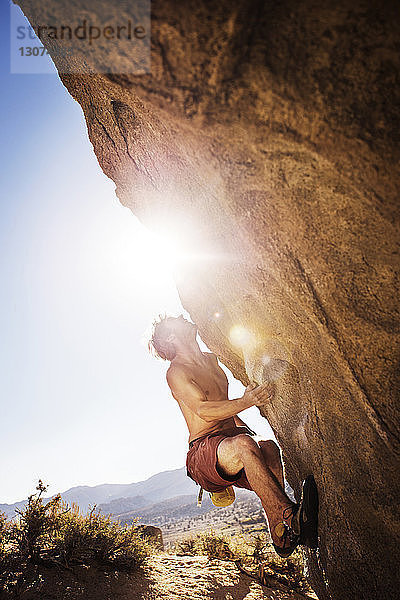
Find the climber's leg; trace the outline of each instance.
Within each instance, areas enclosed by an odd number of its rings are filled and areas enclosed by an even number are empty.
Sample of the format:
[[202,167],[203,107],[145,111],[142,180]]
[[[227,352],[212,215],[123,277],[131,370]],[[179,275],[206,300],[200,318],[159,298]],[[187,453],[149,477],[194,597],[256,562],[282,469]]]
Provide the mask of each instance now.
[[272,472],[275,476],[279,482],[284,491],[284,472],[282,460],[281,456],[281,452],[277,444],[272,440],[262,440],[258,442],[259,446],[263,455],[264,461],[266,465]]
[[274,528],[286,517],[285,521],[289,526],[291,522],[291,508],[296,506],[286,494],[279,479],[270,468],[266,466],[263,453],[255,440],[246,434],[240,434],[233,437],[228,437],[220,441],[217,451],[218,468],[224,473],[231,477],[244,468],[248,480],[252,488],[260,499],[267,517],[273,542],[278,546],[282,547],[282,541]]

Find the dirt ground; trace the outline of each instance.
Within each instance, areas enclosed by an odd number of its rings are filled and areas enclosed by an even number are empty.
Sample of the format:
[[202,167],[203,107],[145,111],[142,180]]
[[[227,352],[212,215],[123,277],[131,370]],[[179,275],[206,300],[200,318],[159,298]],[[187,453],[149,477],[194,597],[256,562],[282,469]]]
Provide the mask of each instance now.
[[143,599],[148,600],[192,599],[197,600],[251,600],[268,599],[282,600],[305,597],[298,594],[284,592],[268,588],[241,572],[233,562],[216,559],[209,560],[204,556],[180,556],[163,554],[158,556],[153,556],[146,567],[149,587]]
[[[161,552],[147,558],[143,569],[134,574],[129,574],[116,571],[103,572],[95,569],[80,567],[69,569],[43,568],[31,571],[29,581],[11,598],[25,600],[211,600],[258,600],[265,599],[282,600],[312,598],[317,596],[304,596],[295,592],[287,592],[262,585],[254,579],[240,571],[234,562],[217,559],[210,560],[205,556],[181,556]],[[0,589],[0,600],[9,600],[10,596],[3,594]]]

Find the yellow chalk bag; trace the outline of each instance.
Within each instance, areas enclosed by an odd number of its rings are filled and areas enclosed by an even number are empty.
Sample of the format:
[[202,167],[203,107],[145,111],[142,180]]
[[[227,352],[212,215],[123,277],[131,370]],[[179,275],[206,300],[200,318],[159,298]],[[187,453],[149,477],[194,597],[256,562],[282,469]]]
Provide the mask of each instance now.
[[[230,505],[234,502],[235,498],[235,492],[232,485],[219,492],[209,492],[210,497],[213,504],[218,507],[225,507]],[[201,486],[200,488],[197,501],[197,505],[200,506],[202,505],[202,501],[203,489]]]
[[230,505],[234,502],[235,498],[235,492],[232,485],[220,492],[216,492],[210,493],[211,500],[214,505],[218,507],[225,507]]

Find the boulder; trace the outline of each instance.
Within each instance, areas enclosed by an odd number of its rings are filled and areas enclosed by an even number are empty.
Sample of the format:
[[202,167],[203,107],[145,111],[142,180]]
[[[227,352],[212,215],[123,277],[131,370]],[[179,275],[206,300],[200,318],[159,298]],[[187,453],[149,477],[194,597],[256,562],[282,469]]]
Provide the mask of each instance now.
[[153,544],[160,550],[164,550],[164,544],[163,540],[162,531],[159,527],[157,527],[150,525],[139,525],[134,529],[137,529],[142,537],[148,540]]
[[[399,23],[397,3],[335,0],[326,2],[285,0],[281,2],[189,0],[185,2],[152,1],[151,72],[141,75],[124,72],[126,57],[116,56],[114,73],[79,73],[80,57],[60,54],[63,40],[45,41],[66,88],[82,107],[93,149],[105,174],[115,182],[118,199],[152,230],[178,237],[188,252],[198,256],[175,267],[175,277],[180,297],[206,344],[245,386],[251,379],[276,381],[275,399],[261,410],[272,426],[283,452],[289,483],[298,494],[303,477],[313,472],[320,492],[320,551],[307,551],[311,583],[321,599],[349,600],[398,598],[399,482],[399,440],[398,403],[400,382],[399,289],[399,72]],[[53,14],[62,22],[68,6],[79,6],[71,1],[18,0],[29,21],[43,23]],[[118,5],[118,17],[122,19],[124,9]]]

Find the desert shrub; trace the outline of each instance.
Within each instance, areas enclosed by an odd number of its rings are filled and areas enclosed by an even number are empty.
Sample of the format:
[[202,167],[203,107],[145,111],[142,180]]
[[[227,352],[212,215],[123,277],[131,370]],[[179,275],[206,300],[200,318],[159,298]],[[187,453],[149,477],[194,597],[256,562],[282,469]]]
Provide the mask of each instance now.
[[7,547],[9,539],[9,524],[7,520],[6,515],[2,512],[0,512],[0,562],[2,561],[7,552]]
[[135,527],[136,520],[130,525],[121,526],[118,522],[112,521],[111,516],[105,516],[95,510],[95,505],[87,515],[80,515],[78,506],[74,505],[68,512],[63,512],[63,517],[59,522],[54,540],[53,551],[65,564],[78,563],[89,563],[94,561],[104,565],[112,565],[115,569],[128,570],[133,570],[141,565],[146,557],[153,551],[152,545],[148,541],[143,539]]
[[8,574],[10,570],[11,564],[10,539],[10,526],[4,513],[0,512],[0,584],[2,588],[5,585],[8,579]]
[[291,589],[301,592],[308,593],[311,589],[304,575],[305,567],[303,553],[299,546],[291,556],[285,559],[279,557],[276,553],[271,543],[267,540],[265,535],[252,535],[252,541],[248,543],[251,550],[249,554],[251,558],[250,562],[260,571],[260,569],[269,580],[271,584],[275,583],[282,584]]
[[0,595],[2,598],[2,593],[9,593],[15,596],[26,588],[22,571],[21,557],[19,551],[18,545],[14,537],[14,530],[13,526],[7,519],[5,513],[0,513]]
[[45,503],[42,497],[47,488],[40,479],[35,493],[30,496],[24,509],[16,511],[17,518],[9,522],[4,514],[0,512],[0,593],[5,592],[15,596],[23,594],[25,589],[32,589],[41,582],[40,567],[44,565],[71,568],[74,564],[100,568],[109,567],[117,571],[123,570],[132,572],[142,565],[146,557],[153,552],[153,545],[142,537],[135,526],[136,520],[129,526],[112,521],[111,516],[103,516],[94,506],[88,514],[82,515],[77,505],[70,506],[57,495]]
[[185,538],[176,542],[172,549],[173,552],[180,555],[205,555],[210,559],[216,558],[226,560],[235,560],[243,557],[243,549],[237,539],[235,542],[229,537],[220,533],[216,533],[212,528],[208,531],[199,533],[197,535]]
[[41,553],[51,545],[54,532],[57,528],[61,515],[61,498],[59,494],[44,505],[42,495],[47,489],[40,479],[36,488],[37,493],[29,496],[27,505],[23,510],[15,509],[19,519],[10,525],[11,535],[12,540],[16,543],[21,558],[25,558],[35,562],[40,561]]
[[200,534],[198,540],[199,553],[206,554],[209,559],[217,558],[218,559],[226,559],[231,560],[235,558],[235,554],[233,549],[231,546],[231,540],[222,534],[218,534],[211,530],[211,531]]
[[170,549],[170,552],[178,555],[185,556],[193,556],[197,554],[197,549],[196,538],[192,536],[192,537],[185,538],[175,542]]

